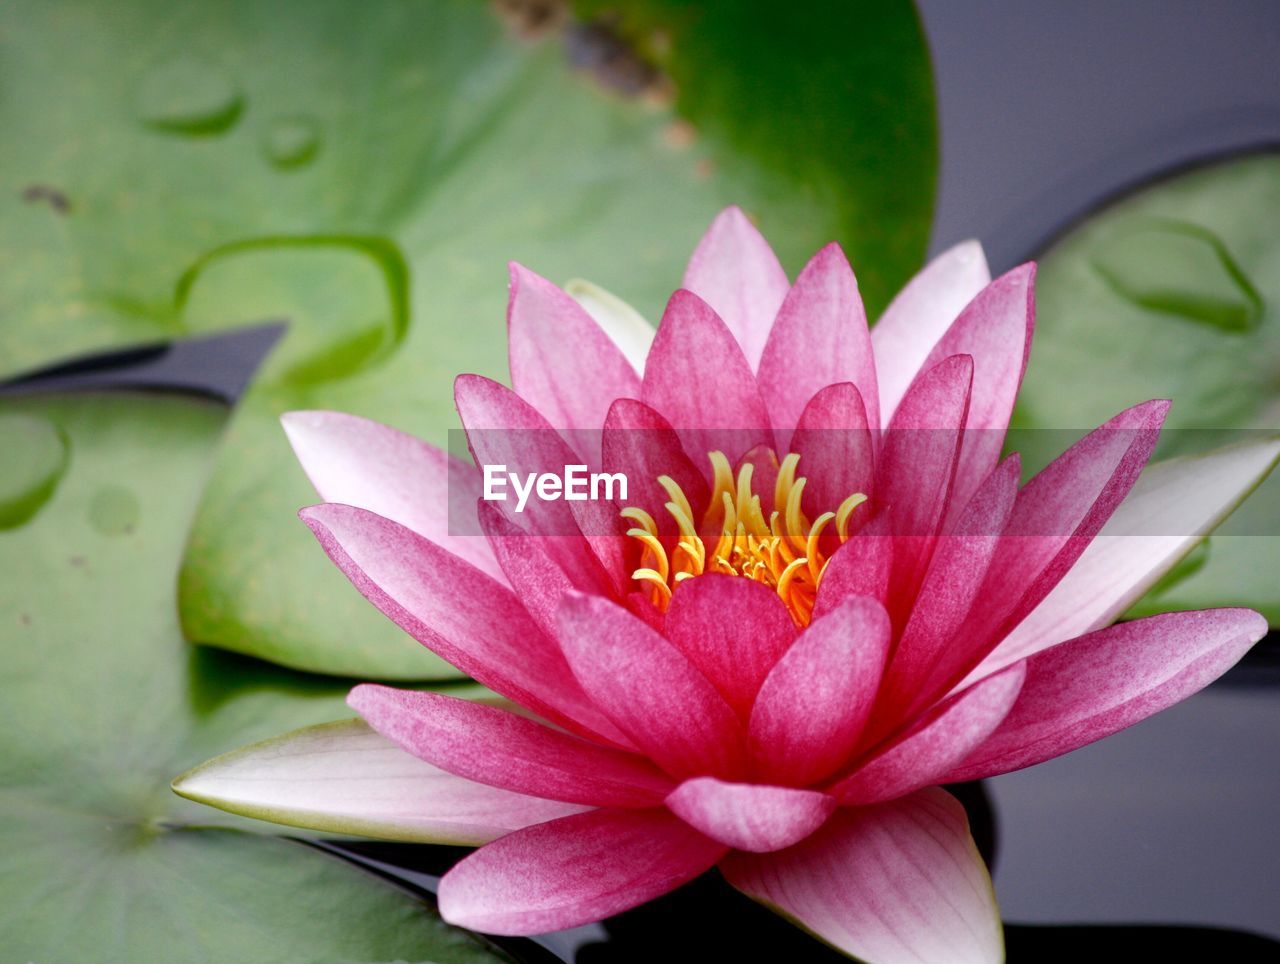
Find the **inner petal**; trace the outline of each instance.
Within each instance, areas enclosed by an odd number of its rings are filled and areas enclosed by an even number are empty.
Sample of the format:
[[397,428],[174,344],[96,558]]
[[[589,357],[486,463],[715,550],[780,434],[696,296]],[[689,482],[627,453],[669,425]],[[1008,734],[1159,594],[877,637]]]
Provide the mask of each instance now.
[[670,499],[664,506],[679,530],[674,539],[661,537],[655,518],[640,507],[625,507],[620,515],[633,525],[627,533],[641,545],[640,566],[631,573],[651,602],[665,612],[676,589],[686,580],[709,572],[748,578],[774,589],[799,627],[807,626],[812,617],[817,591],[831,554],[849,538],[855,512],[868,498],[861,492],[850,493],[839,505],[829,507],[811,521],[801,507],[807,479],[798,473],[800,454],[790,453],[780,463],[772,492],[759,493],[754,479],[756,464],[745,459],[735,472],[723,451],[709,452],[714,485],[706,505],[695,507],[677,482],[665,474],[657,479]]

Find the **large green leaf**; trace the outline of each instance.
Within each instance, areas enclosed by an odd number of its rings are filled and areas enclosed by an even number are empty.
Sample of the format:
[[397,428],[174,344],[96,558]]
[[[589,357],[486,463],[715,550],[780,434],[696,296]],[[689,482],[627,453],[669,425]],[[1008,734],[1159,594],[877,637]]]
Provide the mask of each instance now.
[[212,753],[298,725],[345,715],[339,681],[318,681],[235,655],[192,647],[180,637],[172,592],[185,530],[225,417],[221,407],[176,399],[86,396],[4,402],[0,424],[25,425],[24,438],[4,448],[5,472],[36,479],[30,468],[49,465],[48,438],[60,439],[62,473],[32,491],[45,492],[24,521],[0,532],[4,672],[0,680],[0,940],[6,960],[427,960],[456,962],[494,960],[489,952],[406,894],[297,842],[245,832],[224,815],[179,799],[168,790],[171,777]]
[[790,270],[832,237],[846,243],[873,312],[918,264],[927,238],[936,156],[929,64],[911,3],[727,2],[697,12],[667,1],[629,5],[625,20],[575,21],[560,2],[484,4],[473,0],[164,3],[159,0],[17,2],[0,8],[4,182],[15,187],[0,196],[0,370],[12,371],[76,351],[286,316],[293,326],[234,420],[198,518],[181,584],[183,627],[191,637],[308,669],[391,678],[431,677],[448,670],[368,607],[324,558],[292,514],[315,497],[288,453],[275,417],[291,407],[353,410],[439,441],[454,422],[450,383],[458,371],[505,374],[505,261],[514,258],[555,279],[591,277],[656,317],[700,233],[721,206],[738,202],[757,215]]
[[[1268,153],[1221,162],[1156,183],[1096,213],[1055,243],[1039,263],[1037,332],[1016,418],[1021,429],[1077,428],[1095,425],[1125,406],[1150,398],[1167,397],[1174,401],[1159,455],[1201,451],[1223,444],[1226,430],[1280,433],[1280,232],[1280,156]],[[1138,606],[1138,613],[1222,605],[1257,607],[1280,626],[1280,476],[1262,485],[1193,558]],[[1057,432],[1020,432],[1022,449],[1034,448],[1037,436],[1046,444],[1033,461],[1040,461],[1065,440]]]

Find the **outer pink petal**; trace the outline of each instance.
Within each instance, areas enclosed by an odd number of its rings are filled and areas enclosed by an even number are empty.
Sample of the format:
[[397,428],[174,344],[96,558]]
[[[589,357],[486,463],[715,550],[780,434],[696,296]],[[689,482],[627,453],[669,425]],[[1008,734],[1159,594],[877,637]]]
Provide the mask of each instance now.
[[679,433],[685,449],[696,459],[703,459],[707,453],[720,448],[732,463],[757,445],[773,443],[769,417],[751,369],[725,324],[701,297],[681,289],[672,296],[664,313],[647,362],[641,392],[642,401],[659,411]]
[[699,777],[685,781],[667,797],[667,806],[682,819],[709,837],[735,849],[758,853],[779,850],[797,843],[818,829],[835,810],[835,798],[816,791],[757,784],[727,783],[711,777]]
[[974,364],[973,385],[965,436],[956,475],[956,506],[961,508],[999,459],[1012,410],[1029,354],[1035,314],[1033,287],[1036,265],[1024,264],[997,279],[976,295],[935,347],[924,367],[929,367],[957,354],[971,355]]
[[807,479],[804,500],[812,518],[825,511],[832,511],[853,493],[873,494],[874,470],[874,438],[861,395],[854,384],[846,382],[827,386],[815,394],[805,406],[790,440],[790,450],[800,456],[797,473]]
[[683,287],[695,293],[712,306],[733,334],[753,371],[757,368],[776,315],[788,291],[788,279],[771,248],[740,208],[728,207],[718,215],[694,251],[684,276]]
[[786,608],[774,590],[753,580],[710,572],[683,583],[673,595],[663,628],[666,635],[711,682],[745,721],[766,676],[795,640],[798,632]]
[[1026,654],[989,649],[1027,616],[1066,574],[1132,488],[1155,445],[1169,404],[1163,401],[1152,401],[1127,409],[1088,435],[1029,481],[1020,492],[1007,528],[1008,538],[1002,539],[979,597],[987,603],[975,608],[962,634],[973,642],[970,664],[980,661],[988,674],[1015,662]]
[[893,300],[871,332],[880,397],[881,424],[887,425],[904,395],[936,345],[964,308],[991,280],[981,245],[976,241],[965,241],[953,247],[930,262]]
[[972,643],[957,634],[975,603],[997,549],[1016,498],[1020,476],[1020,461],[1015,454],[994,470],[959,517],[956,528],[938,539],[930,566],[887,671],[881,698],[892,700],[904,715],[911,715],[933,701],[936,694],[944,691],[966,664]]
[[644,758],[595,744],[503,709],[436,693],[411,691],[364,683],[352,690],[347,701],[374,729],[424,761],[468,779],[537,797],[598,806],[651,807],[659,804],[675,784]]
[[974,779],[1019,769],[1060,755],[1114,733],[1184,699],[1210,683],[1237,662],[1267,630],[1267,621],[1255,612],[1241,608],[1163,614],[1110,627],[1055,646],[1027,660],[1027,676],[1018,699],[1000,727],[948,776],[948,781]]
[[639,377],[616,344],[572,297],[550,282],[516,263],[512,263],[508,314],[510,371],[514,390],[537,409],[558,429],[597,429],[601,427],[613,399],[638,394]]
[[1010,710],[1021,687],[1025,671],[1021,663],[956,694],[932,710],[903,733],[877,748],[853,772],[828,791],[844,805],[863,805],[897,798],[938,783],[997,727]]
[[1128,495],[1072,567],[1039,604],[971,674],[971,678],[983,677],[994,667],[1029,656],[1059,642],[1104,627],[1121,615],[1210,531],[1219,524],[1268,473],[1280,455],[1280,440],[1234,446],[1202,455],[1182,457],[1148,465]]
[[474,528],[474,507],[481,494],[481,477],[475,468],[418,439],[376,422],[344,413],[324,411],[295,411],[284,414],[280,420],[300,462],[323,501],[355,505],[404,525],[503,583],[507,582],[485,539]]
[[896,626],[902,624],[914,601],[950,501],[955,468],[963,436],[974,366],[971,357],[960,355],[949,358],[923,374],[909,389],[883,438],[875,485],[876,499],[885,506],[894,540],[889,609]]
[[963,807],[945,792],[934,787],[893,802],[866,808],[840,810],[815,834],[788,850],[764,855],[733,853],[721,863],[722,872],[734,886],[792,919],[842,951],[876,964],[993,964],[1003,959],[1002,931],[989,875],[970,837]]
[[640,750],[675,777],[711,774],[735,780],[744,767],[744,732],[737,715],[712,684],[679,649],[631,613],[601,598],[574,593],[564,601],[559,616],[561,646],[569,663],[587,693]]
[[555,616],[563,597],[575,587],[546,550],[547,538],[526,532],[517,525],[492,502],[480,503],[478,514],[481,526],[520,603],[542,631],[553,640],[558,633]]
[[761,358],[758,375],[760,387],[778,436],[779,449],[785,451],[792,430],[796,427],[807,402],[821,389],[841,382],[855,384],[867,408],[866,414],[872,425],[879,426],[879,403],[875,367],[865,313],[854,275],[839,245],[832,243],[818,252],[803,270],[782,305]]
[[805,786],[829,775],[847,760],[857,744],[875,699],[890,640],[890,623],[881,605],[864,597],[852,597],[826,615],[814,620],[766,677],[750,716],[748,732],[757,774],[763,781]]
[[[563,473],[567,464],[581,464],[581,459],[535,409],[505,386],[478,375],[462,375],[455,381],[455,398],[476,465],[506,465],[508,473]],[[622,591],[626,582],[621,523],[612,503],[603,501],[544,501],[531,496],[522,513],[515,513],[514,493],[507,492],[508,500],[498,504],[529,531],[545,537],[544,548],[577,587],[594,591]]]
[[527,796],[467,780],[417,759],[370,729],[362,720],[351,719],[298,730],[222,755],[180,776],[172,785],[179,795],[234,813],[324,832],[405,841],[477,846],[521,828],[583,811],[583,806]]
[[300,514],[333,560],[362,594],[406,631],[451,664],[492,689],[571,729],[605,735],[617,732],[585,695],[554,642],[539,630],[511,591],[414,532],[365,510],[333,503],[306,508]]
[[715,864],[727,848],[707,838],[665,809],[645,810],[595,810],[516,831],[484,847],[458,864],[442,878],[438,894],[440,914],[451,924],[489,933],[525,935],[572,927],[602,919],[656,898],[695,878]]

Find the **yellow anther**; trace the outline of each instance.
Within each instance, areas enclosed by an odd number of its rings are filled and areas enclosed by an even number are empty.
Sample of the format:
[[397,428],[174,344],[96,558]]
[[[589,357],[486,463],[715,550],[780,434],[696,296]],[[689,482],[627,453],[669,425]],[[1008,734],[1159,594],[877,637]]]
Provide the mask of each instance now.
[[796,472],[800,457],[797,453],[790,453],[783,460],[779,468],[774,494],[774,508],[786,505],[791,488],[795,484]]
[[656,536],[640,528],[633,528],[627,531],[627,535],[640,541],[654,561],[658,573],[662,581],[666,582],[670,573],[668,556],[665,549]]
[[697,531],[692,520],[692,513],[686,513],[685,509],[675,502],[668,502],[665,507],[676,522],[682,538],[693,539],[698,537]]
[[621,510],[620,514],[622,518],[636,523],[648,533],[652,535],[656,536],[658,532],[657,524],[651,515],[644,510],[638,507],[628,507]]
[[815,520],[807,538],[805,556],[808,561],[808,569],[816,587],[821,574],[821,568],[826,562],[820,558],[819,541],[822,531],[829,522],[837,516],[832,512],[825,512]]
[[670,476],[664,475],[658,478],[658,483],[664,488],[672,502],[676,503],[688,519],[692,520],[694,512],[680,486]]
[[837,532],[842,544],[849,539],[848,524],[850,517],[855,509],[867,500],[867,495],[860,493],[855,493],[846,498],[837,509],[836,516],[836,522]]
[[785,521],[787,537],[793,540],[802,540],[796,544],[798,549],[803,546],[803,538],[807,531],[808,527],[801,511],[801,500],[807,479],[800,477],[790,491],[785,507]]
[[802,557],[796,559],[785,568],[777,580],[777,590],[780,597],[787,601],[792,589],[792,584],[800,571],[807,570],[807,560]]
[[648,568],[639,568],[632,573],[632,578],[652,586],[658,596],[664,599],[663,608],[670,599],[672,591],[667,582],[658,572]]

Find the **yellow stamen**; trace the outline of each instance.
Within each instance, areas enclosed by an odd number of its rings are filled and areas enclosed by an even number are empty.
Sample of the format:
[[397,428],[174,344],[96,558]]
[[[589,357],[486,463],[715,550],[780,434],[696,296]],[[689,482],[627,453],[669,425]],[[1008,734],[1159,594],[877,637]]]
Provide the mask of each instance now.
[[800,456],[790,452],[779,465],[771,510],[766,518],[760,495],[753,491],[754,464],[746,461],[735,476],[724,452],[709,453],[714,482],[702,524],[703,529],[720,529],[713,549],[709,550],[694,522],[695,512],[679,485],[667,475],[657,479],[670,498],[665,506],[680,534],[669,554],[653,517],[634,506],[622,510],[622,517],[636,524],[626,533],[641,544],[640,566],[632,573],[656,607],[665,612],[676,586],[707,571],[746,577],[775,589],[799,627],[809,624],[818,588],[828,560],[823,551],[822,534],[832,521],[841,545],[849,538],[849,524],[854,511],[868,498],[862,493],[851,494],[833,511],[824,511],[810,524],[801,507],[807,478],[796,475]]

